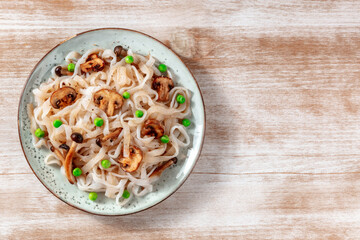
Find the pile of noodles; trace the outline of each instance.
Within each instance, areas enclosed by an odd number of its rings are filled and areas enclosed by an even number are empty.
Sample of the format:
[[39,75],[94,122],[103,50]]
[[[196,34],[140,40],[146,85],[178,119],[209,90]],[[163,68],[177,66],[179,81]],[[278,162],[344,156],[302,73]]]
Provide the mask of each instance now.
[[[176,79],[173,79],[175,86],[170,92],[169,102],[157,102],[158,94],[151,86],[153,77],[162,75],[155,65],[155,60],[151,55],[143,56],[128,50],[127,54],[133,56],[135,64],[127,64],[124,58],[118,61],[113,50],[97,48],[88,51],[81,56],[78,52],[70,52],[65,59],[67,63],[75,63],[74,75],[58,77],[52,68],[52,76],[37,88],[33,90],[35,105],[29,104],[28,111],[31,121],[31,128],[32,134],[38,127],[47,132],[47,137],[38,139],[34,136],[34,146],[38,148],[42,146],[58,148],[62,144],[71,145],[72,141],[70,136],[74,131],[82,134],[85,141],[77,146],[73,164],[82,169],[83,174],[76,178],[76,185],[81,191],[104,192],[107,197],[114,198],[119,205],[125,205],[135,196],[143,196],[153,190],[153,184],[157,177],[150,177],[151,173],[162,163],[178,156],[180,147],[187,147],[190,143],[190,138],[181,122],[184,117],[190,115],[190,94],[188,90],[176,84]],[[94,93],[102,89],[112,89],[122,95],[126,90],[132,96],[125,100],[121,109],[113,116],[109,117],[99,108],[94,104],[93,97]],[[62,109],[54,109],[50,103],[50,97],[53,92],[63,86],[69,86],[75,89],[78,94],[76,102]],[[148,119],[155,119],[164,123],[165,134],[169,136],[170,142],[165,144],[151,136],[141,136],[141,130],[143,123]],[[129,173],[122,170],[117,159],[121,156],[128,157],[129,149],[132,145],[139,147],[143,153],[143,159],[139,167],[135,172]],[[81,73],[80,64],[84,63],[89,55],[95,53],[107,63],[105,68],[100,72]],[[121,134],[109,145],[101,147],[96,145],[96,139],[101,135],[106,135],[121,127]],[[51,151],[45,159],[46,164],[56,164],[61,166],[61,162]],[[96,127],[93,122],[96,117],[101,117],[105,124],[101,127]],[[112,163],[110,168],[104,169],[101,164],[102,159],[107,159]],[[60,128],[55,128],[51,125],[55,119],[59,119],[64,123]],[[179,104],[176,100],[177,94],[182,94],[186,99],[185,104]],[[140,118],[135,117],[135,110],[142,110],[145,114]],[[126,199],[121,196],[126,188],[130,193],[130,197]],[[167,71],[167,76],[171,78],[171,72]],[[60,169],[64,173],[64,167]]]

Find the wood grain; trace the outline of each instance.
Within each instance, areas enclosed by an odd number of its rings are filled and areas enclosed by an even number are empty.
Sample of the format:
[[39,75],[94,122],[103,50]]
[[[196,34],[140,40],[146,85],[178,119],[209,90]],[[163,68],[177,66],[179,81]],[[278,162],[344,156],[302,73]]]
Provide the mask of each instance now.
[[[360,2],[354,0],[324,1],[291,0],[257,1],[145,1],[141,0],[125,1],[104,0],[100,1],[20,1],[0,0],[0,121],[0,239],[118,239],[122,238],[133,239],[359,239],[360,233],[360,17]],[[17,106],[22,88],[33,66],[47,51],[61,41],[79,32],[102,27],[124,27],[142,31],[164,42],[180,55],[195,75],[203,93],[207,112],[207,132],[202,154],[193,173],[184,185],[171,197],[156,207],[138,214],[122,217],[103,217],[90,215],[69,207],[50,194],[38,181],[27,164],[20,148],[17,131]]]

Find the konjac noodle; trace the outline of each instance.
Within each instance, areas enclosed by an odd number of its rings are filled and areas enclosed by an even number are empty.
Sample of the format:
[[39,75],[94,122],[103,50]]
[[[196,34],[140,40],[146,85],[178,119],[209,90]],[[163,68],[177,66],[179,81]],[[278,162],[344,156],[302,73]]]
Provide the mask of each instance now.
[[66,64],[54,67],[50,78],[33,91],[35,105],[28,104],[28,111],[31,121],[31,130],[35,147],[39,148],[44,146],[51,150],[44,160],[46,164],[55,164],[60,166],[65,179],[83,191],[90,192],[89,199],[96,200],[97,192],[104,192],[107,197],[116,199],[117,204],[124,205],[134,197],[143,196],[153,190],[153,185],[164,170],[176,163],[180,148],[187,147],[190,143],[190,138],[185,128],[190,125],[190,92],[185,88],[176,84],[176,80],[164,64],[159,64],[151,55],[143,56],[124,49],[120,46],[116,46],[114,50],[98,48],[89,50],[82,55],[74,51],[69,53],[65,58]]

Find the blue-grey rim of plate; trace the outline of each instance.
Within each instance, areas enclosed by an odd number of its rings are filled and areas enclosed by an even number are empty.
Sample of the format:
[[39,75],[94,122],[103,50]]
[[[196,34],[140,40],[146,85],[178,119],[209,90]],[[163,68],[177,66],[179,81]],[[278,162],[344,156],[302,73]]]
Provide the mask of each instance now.
[[[62,42],[49,51],[35,66],[27,80],[20,98],[18,113],[18,129],[21,146],[28,164],[41,183],[52,193],[61,200],[71,206],[92,214],[117,216],[130,214],[145,210],[163,201],[176,191],[184,182],[192,171],[201,152],[205,134],[205,108],[201,92],[195,78],[187,67],[173,51],[160,41],[148,35],[134,30],[119,28],[103,28],[82,32]],[[118,44],[126,48],[131,48],[134,52],[145,55],[149,53],[159,61],[167,65],[173,76],[175,84],[180,84],[191,91],[191,107],[192,115],[190,119],[192,123],[187,129],[190,135],[191,141],[190,147],[184,150],[179,154],[178,163],[165,171],[156,183],[152,192],[140,198],[135,198],[127,205],[123,207],[117,205],[114,199],[109,199],[101,193],[96,201],[88,200],[88,193],[79,190],[76,186],[69,183],[61,173],[58,166],[44,164],[44,158],[49,152],[47,148],[36,149],[33,145],[30,130],[30,122],[26,109],[27,104],[34,101],[32,90],[50,77],[50,72],[53,67],[65,63],[64,59],[67,53],[74,50],[83,53],[89,49],[97,46],[112,49]]]

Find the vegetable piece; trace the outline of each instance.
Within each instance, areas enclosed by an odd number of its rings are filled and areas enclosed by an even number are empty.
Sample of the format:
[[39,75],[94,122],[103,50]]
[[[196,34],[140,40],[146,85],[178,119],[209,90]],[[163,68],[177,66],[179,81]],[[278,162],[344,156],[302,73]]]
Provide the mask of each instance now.
[[61,88],[60,88],[53,93],[52,94],[50,98],[50,102],[53,108],[54,107],[56,109],[61,109],[67,106],[72,105],[75,101],[77,96],[77,92],[72,87],[68,87],[66,86]]
[[185,103],[186,100],[184,96],[179,94],[178,96],[177,94],[176,101],[181,104]]
[[71,135],[71,139],[75,142],[78,143],[82,143],[83,141],[83,136],[79,133],[74,133]]
[[148,119],[144,124],[142,128],[141,133],[143,135],[154,136],[155,138],[159,138],[164,135],[164,127],[159,121],[152,119]]
[[167,66],[164,64],[159,64],[158,68],[160,72],[166,72],[167,70]]
[[113,116],[115,111],[115,110],[120,109],[123,104],[123,99],[121,95],[115,91],[113,90],[104,89],[97,91],[94,95],[94,103],[101,109],[109,116]]
[[114,140],[118,137],[122,130],[122,128],[117,128],[115,131],[105,136],[101,139],[103,142],[108,140],[109,139]]
[[61,66],[57,66],[55,69],[55,74],[60,77],[62,76],[62,67]]
[[100,138],[96,139],[96,144],[100,147],[102,147],[102,142],[104,142],[108,140],[109,138],[111,141],[116,139],[118,137],[122,130],[122,128],[117,128],[116,130],[111,133],[110,133],[102,138]]
[[123,95],[124,100],[125,99],[129,99],[130,97],[130,93],[128,92],[124,92]]
[[75,66],[75,64],[73,63],[69,63],[67,67],[68,71],[70,72],[74,72]]
[[159,176],[161,175],[163,171],[172,165],[177,163],[177,158],[173,158],[167,161],[163,164],[156,168],[152,174],[151,173],[150,177]]
[[160,139],[162,143],[168,143],[169,141],[169,137],[167,135],[163,135]]
[[174,83],[173,83],[172,79],[167,77],[162,76],[160,77],[156,77],[153,82],[152,84],[152,88],[157,91],[158,95],[158,101],[168,101],[169,99],[169,94],[170,90],[174,87]]
[[127,172],[133,172],[137,170],[143,158],[143,154],[141,150],[137,147],[133,146],[130,146],[129,151],[129,156],[127,157],[120,157],[120,159],[118,160],[122,169]]
[[118,59],[118,60],[127,55],[127,51],[121,46],[119,45],[114,48],[114,52]]
[[67,70],[69,69],[65,68],[62,68],[62,66],[57,66],[55,69],[55,74],[60,77],[64,75],[68,75],[69,76],[73,75],[73,73]]
[[63,154],[57,149],[53,146],[51,144],[50,149],[51,151],[55,153],[55,154],[59,159],[62,165],[64,165],[65,160]]
[[131,196],[130,195],[129,191],[125,189],[122,195],[123,198],[127,199]]
[[98,196],[96,192],[90,192],[88,197],[91,201],[95,201],[96,200]]
[[62,144],[58,147],[63,149],[65,149],[63,150],[69,151],[70,147],[66,144]]
[[59,128],[63,123],[61,120],[57,119],[53,121],[53,125],[55,128]]
[[102,167],[105,169],[109,168],[111,166],[111,162],[108,160],[102,160],[101,163]]
[[104,120],[101,118],[95,118],[94,121],[94,125],[98,127],[100,127],[104,124]]
[[80,64],[80,69],[81,67],[82,72],[86,73],[92,71],[99,71],[103,70],[105,66],[105,62],[95,54],[91,54],[88,58],[86,62],[82,64]]
[[191,125],[191,121],[188,119],[184,119],[183,118],[182,123],[185,127],[187,127]]
[[144,114],[142,110],[138,110],[135,112],[135,116],[138,118],[141,118],[143,115]]
[[77,177],[81,175],[82,174],[82,170],[79,168],[75,168],[73,171],[73,175]]
[[100,147],[102,147],[101,139],[99,138],[96,139],[96,144]]
[[121,56],[121,53],[123,49],[122,46],[119,45],[114,48],[114,52],[116,56]]
[[129,55],[125,57],[125,62],[129,64],[133,63],[134,61],[134,60],[133,56]]
[[41,138],[45,136],[45,132],[40,128],[39,128],[35,130],[35,133],[34,133],[37,138]]
[[69,150],[66,156],[64,166],[66,176],[68,180],[71,184],[74,184],[74,180],[72,176],[71,177],[72,162],[74,153],[78,143],[82,143],[83,141],[83,136],[79,133],[74,133],[70,136],[73,141]]

